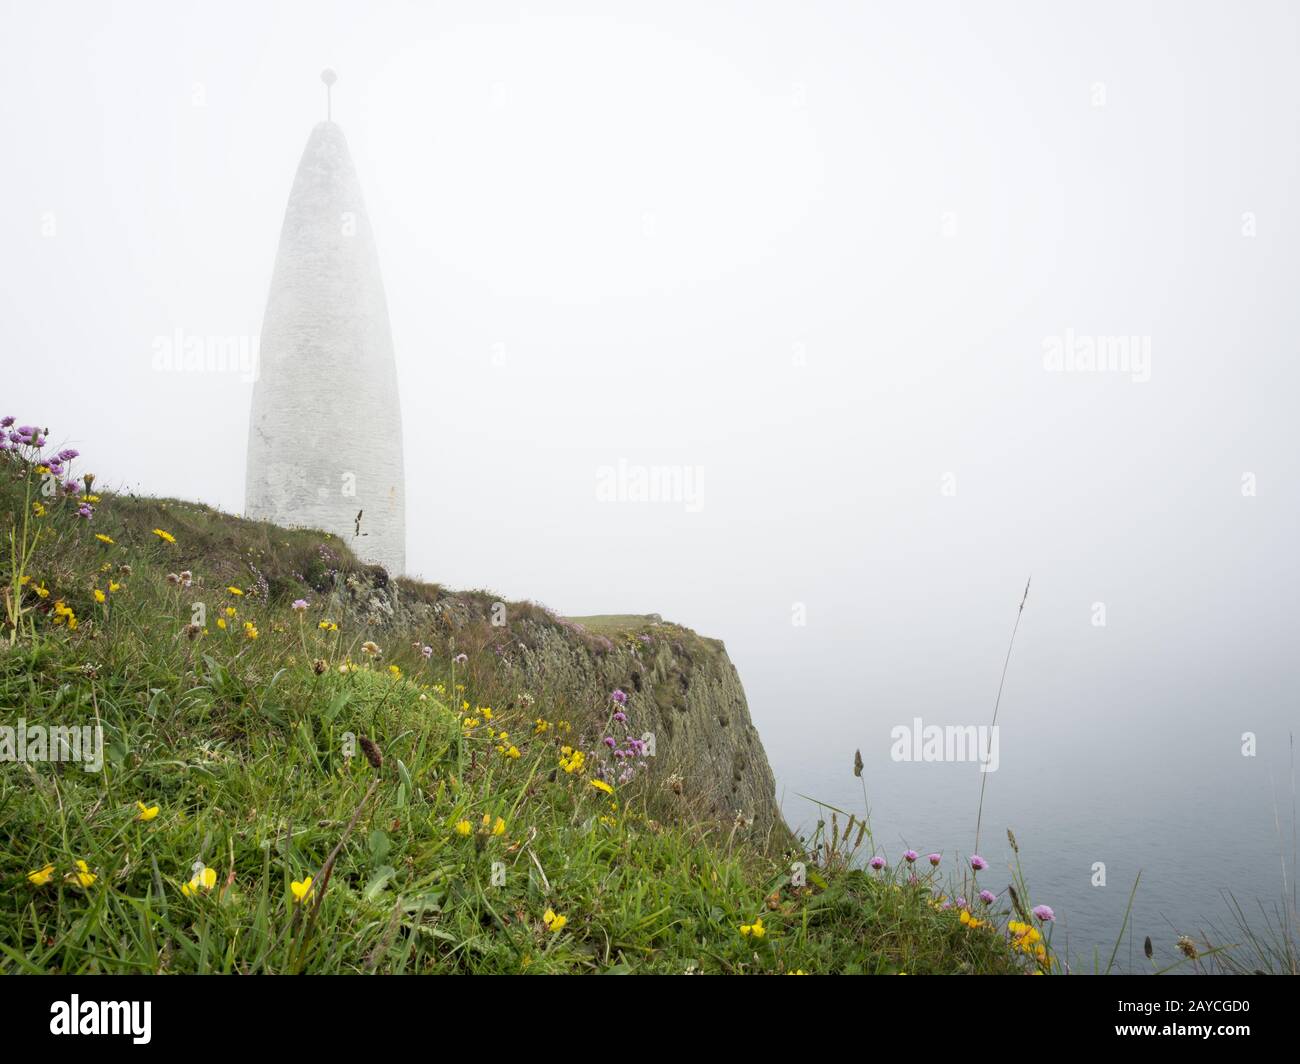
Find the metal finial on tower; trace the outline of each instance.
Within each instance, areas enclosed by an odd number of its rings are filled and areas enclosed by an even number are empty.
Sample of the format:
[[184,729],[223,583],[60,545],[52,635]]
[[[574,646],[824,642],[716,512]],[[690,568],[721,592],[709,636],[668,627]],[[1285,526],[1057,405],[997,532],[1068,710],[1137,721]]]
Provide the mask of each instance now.
[[327,121],[332,120],[332,86],[337,80],[337,75],[333,69],[327,68],[321,72],[320,79],[325,84],[327,91]]

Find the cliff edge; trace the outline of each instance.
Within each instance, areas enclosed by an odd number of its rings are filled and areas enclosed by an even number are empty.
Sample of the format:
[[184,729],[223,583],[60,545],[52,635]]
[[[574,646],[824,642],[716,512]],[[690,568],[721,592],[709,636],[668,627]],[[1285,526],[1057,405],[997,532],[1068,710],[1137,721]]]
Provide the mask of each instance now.
[[466,653],[466,667],[479,689],[492,688],[503,703],[527,693],[555,717],[569,717],[588,729],[600,727],[613,689],[627,691],[633,729],[653,742],[654,756],[647,760],[652,781],[697,818],[730,822],[766,838],[786,833],[776,801],[774,775],[749,711],[741,680],[722,643],[654,615],[621,615],[567,618],[532,603],[506,603],[485,592],[456,592],[407,580],[391,580],[382,568],[371,567],[338,576],[336,590],[345,610],[376,628],[404,630],[425,641],[442,643],[449,654]]

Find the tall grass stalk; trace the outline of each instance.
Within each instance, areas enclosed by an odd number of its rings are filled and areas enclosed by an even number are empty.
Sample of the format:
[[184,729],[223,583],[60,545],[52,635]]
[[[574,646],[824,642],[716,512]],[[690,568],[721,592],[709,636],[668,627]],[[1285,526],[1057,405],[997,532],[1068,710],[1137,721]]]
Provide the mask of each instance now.
[[[1009,642],[999,683],[992,719],[991,727],[996,728],[998,713],[1009,662],[1031,582],[1032,575],[1027,581]],[[974,852],[979,853],[979,840],[982,821],[982,809],[989,772],[982,772],[979,803],[977,811],[977,821]]]

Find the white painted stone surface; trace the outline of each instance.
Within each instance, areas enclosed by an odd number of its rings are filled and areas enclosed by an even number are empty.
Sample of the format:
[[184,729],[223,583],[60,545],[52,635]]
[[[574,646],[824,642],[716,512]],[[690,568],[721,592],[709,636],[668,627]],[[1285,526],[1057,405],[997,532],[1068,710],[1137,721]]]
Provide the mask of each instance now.
[[[260,377],[254,386],[247,458],[246,516],[292,526],[321,528],[344,538],[362,560],[383,565],[394,576],[405,568],[405,497],[400,404],[391,331],[375,243],[345,138],[338,124],[327,121],[314,127],[300,163],[287,207],[262,327]],[[360,535],[355,534],[357,512],[361,512]]]

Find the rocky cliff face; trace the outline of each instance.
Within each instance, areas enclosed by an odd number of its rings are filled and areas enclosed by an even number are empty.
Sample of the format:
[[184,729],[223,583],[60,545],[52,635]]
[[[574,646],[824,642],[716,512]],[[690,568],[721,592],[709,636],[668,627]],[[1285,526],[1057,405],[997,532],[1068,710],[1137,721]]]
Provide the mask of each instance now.
[[774,776],[749,711],[741,681],[722,644],[652,615],[566,619],[530,603],[501,603],[484,593],[451,591],[390,579],[378,568],[346,575],[336,591],[342,607],[378,629],[390,629],[435,646],[441,654],[468,653],[468,679],[503,700],[528,692],[548,718],[570,720],[593,742],[606,717],[610,692],[619,687],[629,694],[628,721],[636,734],[652,733],[656,755],[647,761],[652,793],[668,805],[679,804],[695,816],[738,826],[747,835],[780,840],[787,832],[776,805]]

